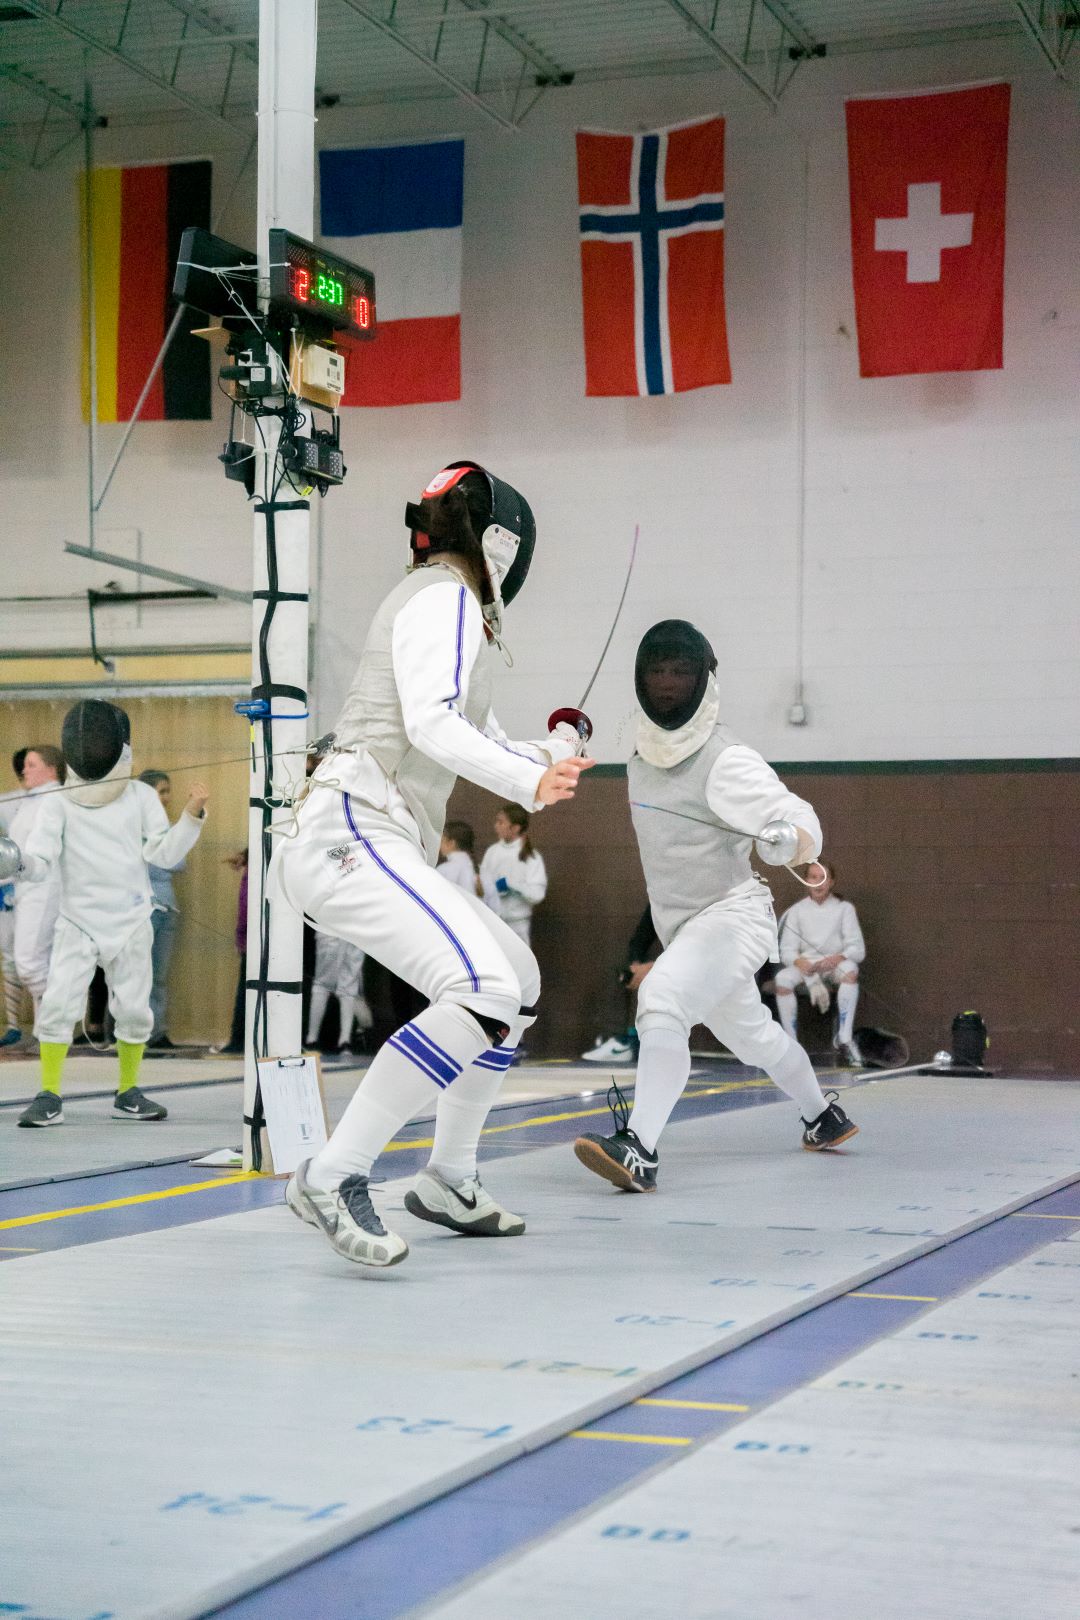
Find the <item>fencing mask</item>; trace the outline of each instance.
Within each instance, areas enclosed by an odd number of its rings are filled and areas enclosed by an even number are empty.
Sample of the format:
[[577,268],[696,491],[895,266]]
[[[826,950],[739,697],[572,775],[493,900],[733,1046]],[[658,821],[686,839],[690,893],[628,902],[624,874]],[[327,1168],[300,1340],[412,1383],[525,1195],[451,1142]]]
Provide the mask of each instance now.
[[124,790],[131,775],[132,758],[129,717],[124,710],[106,700],[91,699],[78,702],[68,711],[62,726],[61,745],[68,772],[68,791],[76,803],[88,808],[97,808],[116,800]]
[[856,1047],[864,1067],[874,1069],[901,1068],[908,1064],[910,1053],[908,1045],[902,1036],[892,1031],[871,1027],[862,1027],[854,1032]]
[[686,620],[664,620],[656,624],[642,637],[635,664],[635,687],[642,714],[638,726],[637,752],[649,763],[666,768],[682,762],[702,746],[715,727],[719,706],[715,677],[717,659],[707,638]]
[[535,544],[535,521],[529,504],[518,491],[473,462],[463,461],[450,464],[435,475],[423,492],[420,503],[407,503],[405,518],[415,562],[421,563],[434,550],[457,550],[467,554],[479,550],[490,587],[491,601],[483,605],[485,618],[497,635],[501,626],[501,608],[516,598],[528,573]]

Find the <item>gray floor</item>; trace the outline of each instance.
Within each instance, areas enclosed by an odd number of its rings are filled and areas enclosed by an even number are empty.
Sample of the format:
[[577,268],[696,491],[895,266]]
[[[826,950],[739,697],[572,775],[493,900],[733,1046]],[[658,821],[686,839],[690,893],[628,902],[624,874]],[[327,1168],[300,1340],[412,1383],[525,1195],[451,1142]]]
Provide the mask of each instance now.
[[[382,1206],[414,1245],[408,1263],[375,1279],[340,1261],[319,1236],[280,1207],[28,1258],[5,1268],[0,1376],[15,1409],[33,1415],[6,1444],[0,1510],[10,1533],[5,1575],[35,1612],[187,1617],[604,1412],[761,1331],[1076,1177],[1078,1094],[1070,1085],[1042,1084],[1033,1110],[1030,1084],[931,1079],[878,1084],[851,1097],[864,1132],[842,1156],[800,1153],[794,1110],[782,1105],[675,1125],[665,1139],[662,1192],[647,1199],[622,1197],[585,1173],[563,1146],[493,1164],[492,1190],[530,1219],[525,1240],[472,1243],[418,1224],[399,1211],[404,1182],[387,1183]],[[41,1558],[40,1523],[64,1524],[52,1557]],[[827,1505],[806,1496],[806,1523],[819,1524]],[[478,1610],[508,1620],[518,1611]]]
[[680,1620],[1036,1620],[1075,1620],[1080,1610],[1080,1386],[1076,1373],[1080,1328],[1080,1239],[1069,1237],[935,1310],[611,1502],[424,1614],[447,1620],[529,1615],[530,1620],[621,1620],[628,1610],[649,1617],[665,1614],[677,1589]]

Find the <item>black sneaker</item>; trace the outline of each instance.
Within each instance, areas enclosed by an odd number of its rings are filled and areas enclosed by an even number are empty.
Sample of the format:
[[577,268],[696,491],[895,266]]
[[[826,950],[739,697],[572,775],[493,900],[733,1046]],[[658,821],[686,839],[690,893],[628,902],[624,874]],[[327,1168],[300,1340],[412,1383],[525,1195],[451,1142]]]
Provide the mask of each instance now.
[[650,1192],[655,1190],[658,1166],[658,1153],[647,1150],[633,1131],[628,1128],[629,1107],[618,1085],[614,1083],[607,1094],[617,1130],[609,1137],[587,1132],[573,1143],[575,1155],[588,1168],[621,1189],[632,1192]]
[[[858,1128],[843,1111],[837,1100],[829,1103],[825,1110],[812,1121],[801,1120],[805,1127],[802,1140],[804,1150],[819,1151],[837,1147],[858,1133]],[[838,1099],[837,1092],[827,1092],[826,1098]]]
[[138,1122],[149,1122],[163,1120],[167,1117],[167,1108],[147,1098],[138,1087],[133,1086],[115,1094],[112,1115],[113,1119],[132,1120]]
[[35,1097],[19,1118],[17,1123],[19,1127],[32,1128],[63,1124],[63,1114],[61,1097],[53,1092],[42,1090]]

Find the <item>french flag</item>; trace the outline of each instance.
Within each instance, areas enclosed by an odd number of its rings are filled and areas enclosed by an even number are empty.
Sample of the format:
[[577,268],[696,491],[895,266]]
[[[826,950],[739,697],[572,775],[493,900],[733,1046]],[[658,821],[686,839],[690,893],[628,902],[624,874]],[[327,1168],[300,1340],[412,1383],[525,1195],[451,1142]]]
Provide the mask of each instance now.
[[587,394],[594,396],[657,395],[731,382],[724,301],[724,119],[709,117],[651,132],[629,135],[581,131],[577,135],[583,305]]
[[460,328],[464,142],[459,139],[398,146],[321,151],[320,158],[321,236],[326,247],[375,272],[378,329],[375,341],[348,346],[344,405],[385,406],[446,401],[460,399]]

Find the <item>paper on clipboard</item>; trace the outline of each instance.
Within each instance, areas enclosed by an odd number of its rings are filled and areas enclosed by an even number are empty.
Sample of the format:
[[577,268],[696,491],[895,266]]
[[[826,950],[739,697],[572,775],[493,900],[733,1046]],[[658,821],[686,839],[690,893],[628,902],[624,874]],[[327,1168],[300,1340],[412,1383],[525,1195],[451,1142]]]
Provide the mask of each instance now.
[[274,1175],[291,1174],[300,1163],[318,1153],[327,1141],[326,1113],[316,1056],[310,1055],[306,1057],[261,1059],[257,1065],[270,1154]]

